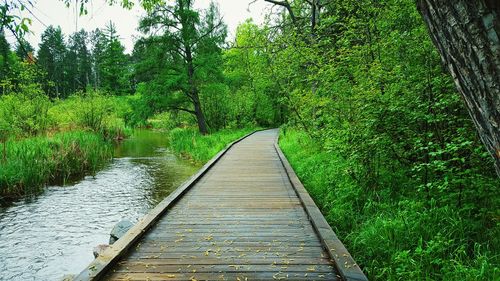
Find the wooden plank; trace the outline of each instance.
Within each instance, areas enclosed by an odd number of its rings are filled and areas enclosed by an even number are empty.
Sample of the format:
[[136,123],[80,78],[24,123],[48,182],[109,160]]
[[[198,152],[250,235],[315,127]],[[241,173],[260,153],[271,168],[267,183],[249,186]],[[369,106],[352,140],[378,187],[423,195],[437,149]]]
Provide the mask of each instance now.
[[320,265],[332,265],[329,259],[320,257],[290,257],[286,256],[274,257],[253,256],[249,257],[243,256],[225,256],[221,257],[213,256],[202,258],[192,255],[186,255],[180,258],[176,257],[166,258],[162,256],[158,258],[155,256],[151,255],[151,258],[141,258],[129,259],[123,262],[138,261],[143,261],[149,263],[155,262],[164,264],[179,265],[219,265],[234,264],[238,265],[257,264],[265,266],[272,265],[308,265],[312,267]]
[[318,273],[314,272],[300,273],[272,272],[262,272],[258,274],[253,273],[251,274],[245,272],[239,273],[226,273],[222,272],[206,273],[129,273],[115,272],[110,277],[110,279],[120,281],[140,280],[143,281],[163,281],[167,280],[176,281],[187,281],[200,280],[209,281],[214,280],[221,281],[225,280],[248,281],[270,281],[283,280],[290,281],[294,280],[301,281],[314,280],[319,281],[323,280],[328,281],[336,281],[340,279],[334,273]]
[[150,212],[145,216],[120,239],[116,243],[112,245],[101,255],[97,258],[73,280],[81,281],[94,280],[104,275],[104,274],[111,264],[124,254],[125,254],[129,247],[135,242],[157,221],[159,217],[165,213],[167,209],[173,205],[187,190],[197,183],[222,156],[235,144],[255,133],[255,131],[227,145],[225,149],[220,152],[203,166],[200,170],[172,193],[161,202]]
[[274,264],[271,262],[263,266],[262,264],[245,264],[241,265],[237,264],[215,264],[203,265],[186,263],[188,264],[176,265],[172,264],[164,260],[153,260],[149,261],[132,261],[121,263],[114,270],[114,272],[127,272],[150,273],[191,273],[195,272],[200,273],[222,272],[226,273],[233,272],[302,272],[330,273],[334,270],[333,266],[329,264],[312,265],[290,264]]
[[290,183],[294,189],[309,217],[324,246],[333,260],[337,269],[344,280],[355,281],[368,281],[367,277],[363,273],[350,254],[331,228],[317,206],[312,199],[294,171],[287,159],[279,147],[278,141],[276,139],[275,148],[287,173]]

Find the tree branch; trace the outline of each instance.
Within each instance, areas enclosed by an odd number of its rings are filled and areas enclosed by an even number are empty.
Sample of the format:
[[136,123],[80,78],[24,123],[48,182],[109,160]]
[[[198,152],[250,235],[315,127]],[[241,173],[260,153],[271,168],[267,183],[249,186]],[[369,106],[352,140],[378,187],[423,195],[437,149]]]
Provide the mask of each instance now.
[[196,45],[199,42],[204,38],[211,34],[214,30],[221,26],[224,22],[223,23],[223,18],[220,18],[218,23],[215,25],[208,31],[204,34],[198,37],[192,44],[192,46]]
[[297,19],[294,13],[288,0],[279,1],[273,0],[263,0],[266,2],[272,3],[272,4],[280,6],[285,7],[288,11],[293,23],[295,24],[297,23]]
[[193,110],[191,110],[184,108],[172,106],[168,107],[172,110],[178,110],[190,113],[191,114],[196,115],[196,112]]

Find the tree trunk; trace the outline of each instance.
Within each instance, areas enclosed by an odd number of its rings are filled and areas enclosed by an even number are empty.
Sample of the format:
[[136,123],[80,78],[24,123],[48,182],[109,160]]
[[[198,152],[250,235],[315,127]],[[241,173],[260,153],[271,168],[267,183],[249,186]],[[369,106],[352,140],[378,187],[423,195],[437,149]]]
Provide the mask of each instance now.
[[194,102],[195,113],[199,130],[199,131],[202,135],[206,135],[208,132],[206,121],[202,110],[200,101],[199,100],[198,95],[196,95],[196,100],[198,100]]
[[188,97],[192,100],[195,111],[195,115],[197,120],[198,128],[199,126],[199,131],[202,135],[206,135],[208,132],[206,121],[202,110],[201,103],[199,97],[199,92],[196,83],[194,75],[194,68],[192,54],[190,46],[186,46],[185,50],[187,66],[189,85],[190,88]]
[[493,158],[497,174],[500,176],[500,39],[500,2],[496,0],[417,0],[417,6],[427,25],[432,39],[440,54],[443,62],[448,68],[472,118],[482,141]]

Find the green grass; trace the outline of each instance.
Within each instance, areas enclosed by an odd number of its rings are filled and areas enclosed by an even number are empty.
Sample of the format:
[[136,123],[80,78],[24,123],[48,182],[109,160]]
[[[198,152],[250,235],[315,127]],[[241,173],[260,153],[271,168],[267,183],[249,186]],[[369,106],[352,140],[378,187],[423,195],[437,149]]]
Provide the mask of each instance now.
[[121,139],[130,134],[131,130],[125,125],[125,119],[132,109],[129,103],[130,96],[118,96],[107,95],[97,92],[91,92],[87,93],[81,93],[73,95],[64,100],[58,100],[53,102],[48,110],[48,118],[53,130],[62,131],[81,129],[91,130],[101,134],[106,138],[110,140]]
[[316,143],[305,134],[296,130],[288,130],[280,136],[280,146],[298,175],[334,230],[360,265],[370,280],[500,280],[499,255],[499,247],[500,227],[493,217],[482,217],[467,210],[461,209],[454,204],[444,204],[422,199],[417,191],[394,194],[389,187],[380,187],[379,190],[369,191],[358,185],[350,175],[351,165],[344,157],[333,150],[328,151],[322,148],[321,144]]
[[0,155],[0,197],[12,199],[25,195],[37,194],[42,191],[44,186],[49,183],[63,183],[76,178],[95,171],[112,157],[112,141],[124,139],[132,130],[125,125],[125,117],[131,110],[128,101],[129,97],[117,97],[98,92],[77,93],[64,100],[50,100],[40,92],[3,95],[0,100],[0,140],[1,146],[6,141],[6,154],[3,160],[3,146]]
[[182,129],[177,127],[170,132],[170,147],[174,152],[199,164],[205,163],[213,157],[228,144],[237,139],[255,130],[254,128],[234,129],[225,129],[205,136],[200,134],[197,129],[189,128]]
[[104,163],[110,160],[112,156],[112,145],[99,134],[83,131],[58,133],[51,137],[33,137],[20,140],[11,140],[6,142],[6,161],[3,161],[3,152],[0,161],[0,197],[14,198],[29,194],[35,194],[41,192],[47,183],[64,183],[72,178],[94,172]]

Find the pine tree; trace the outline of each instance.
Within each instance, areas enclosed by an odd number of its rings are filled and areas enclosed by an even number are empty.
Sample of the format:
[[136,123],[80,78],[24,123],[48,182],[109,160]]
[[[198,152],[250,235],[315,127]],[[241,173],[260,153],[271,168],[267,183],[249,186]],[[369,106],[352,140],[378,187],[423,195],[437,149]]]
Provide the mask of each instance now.
[[61,98],[66,97],[69,93],[68,85],[65,73],[66,67],[64,66],[67,49],[65,44],[63,35],[60,27],[49,26],[42,35],[41,42],[39,46],[38,57],[38,64],[44,72],[46,72],[48,81],[44,81],[44,89],[47,95],[52,98]]

